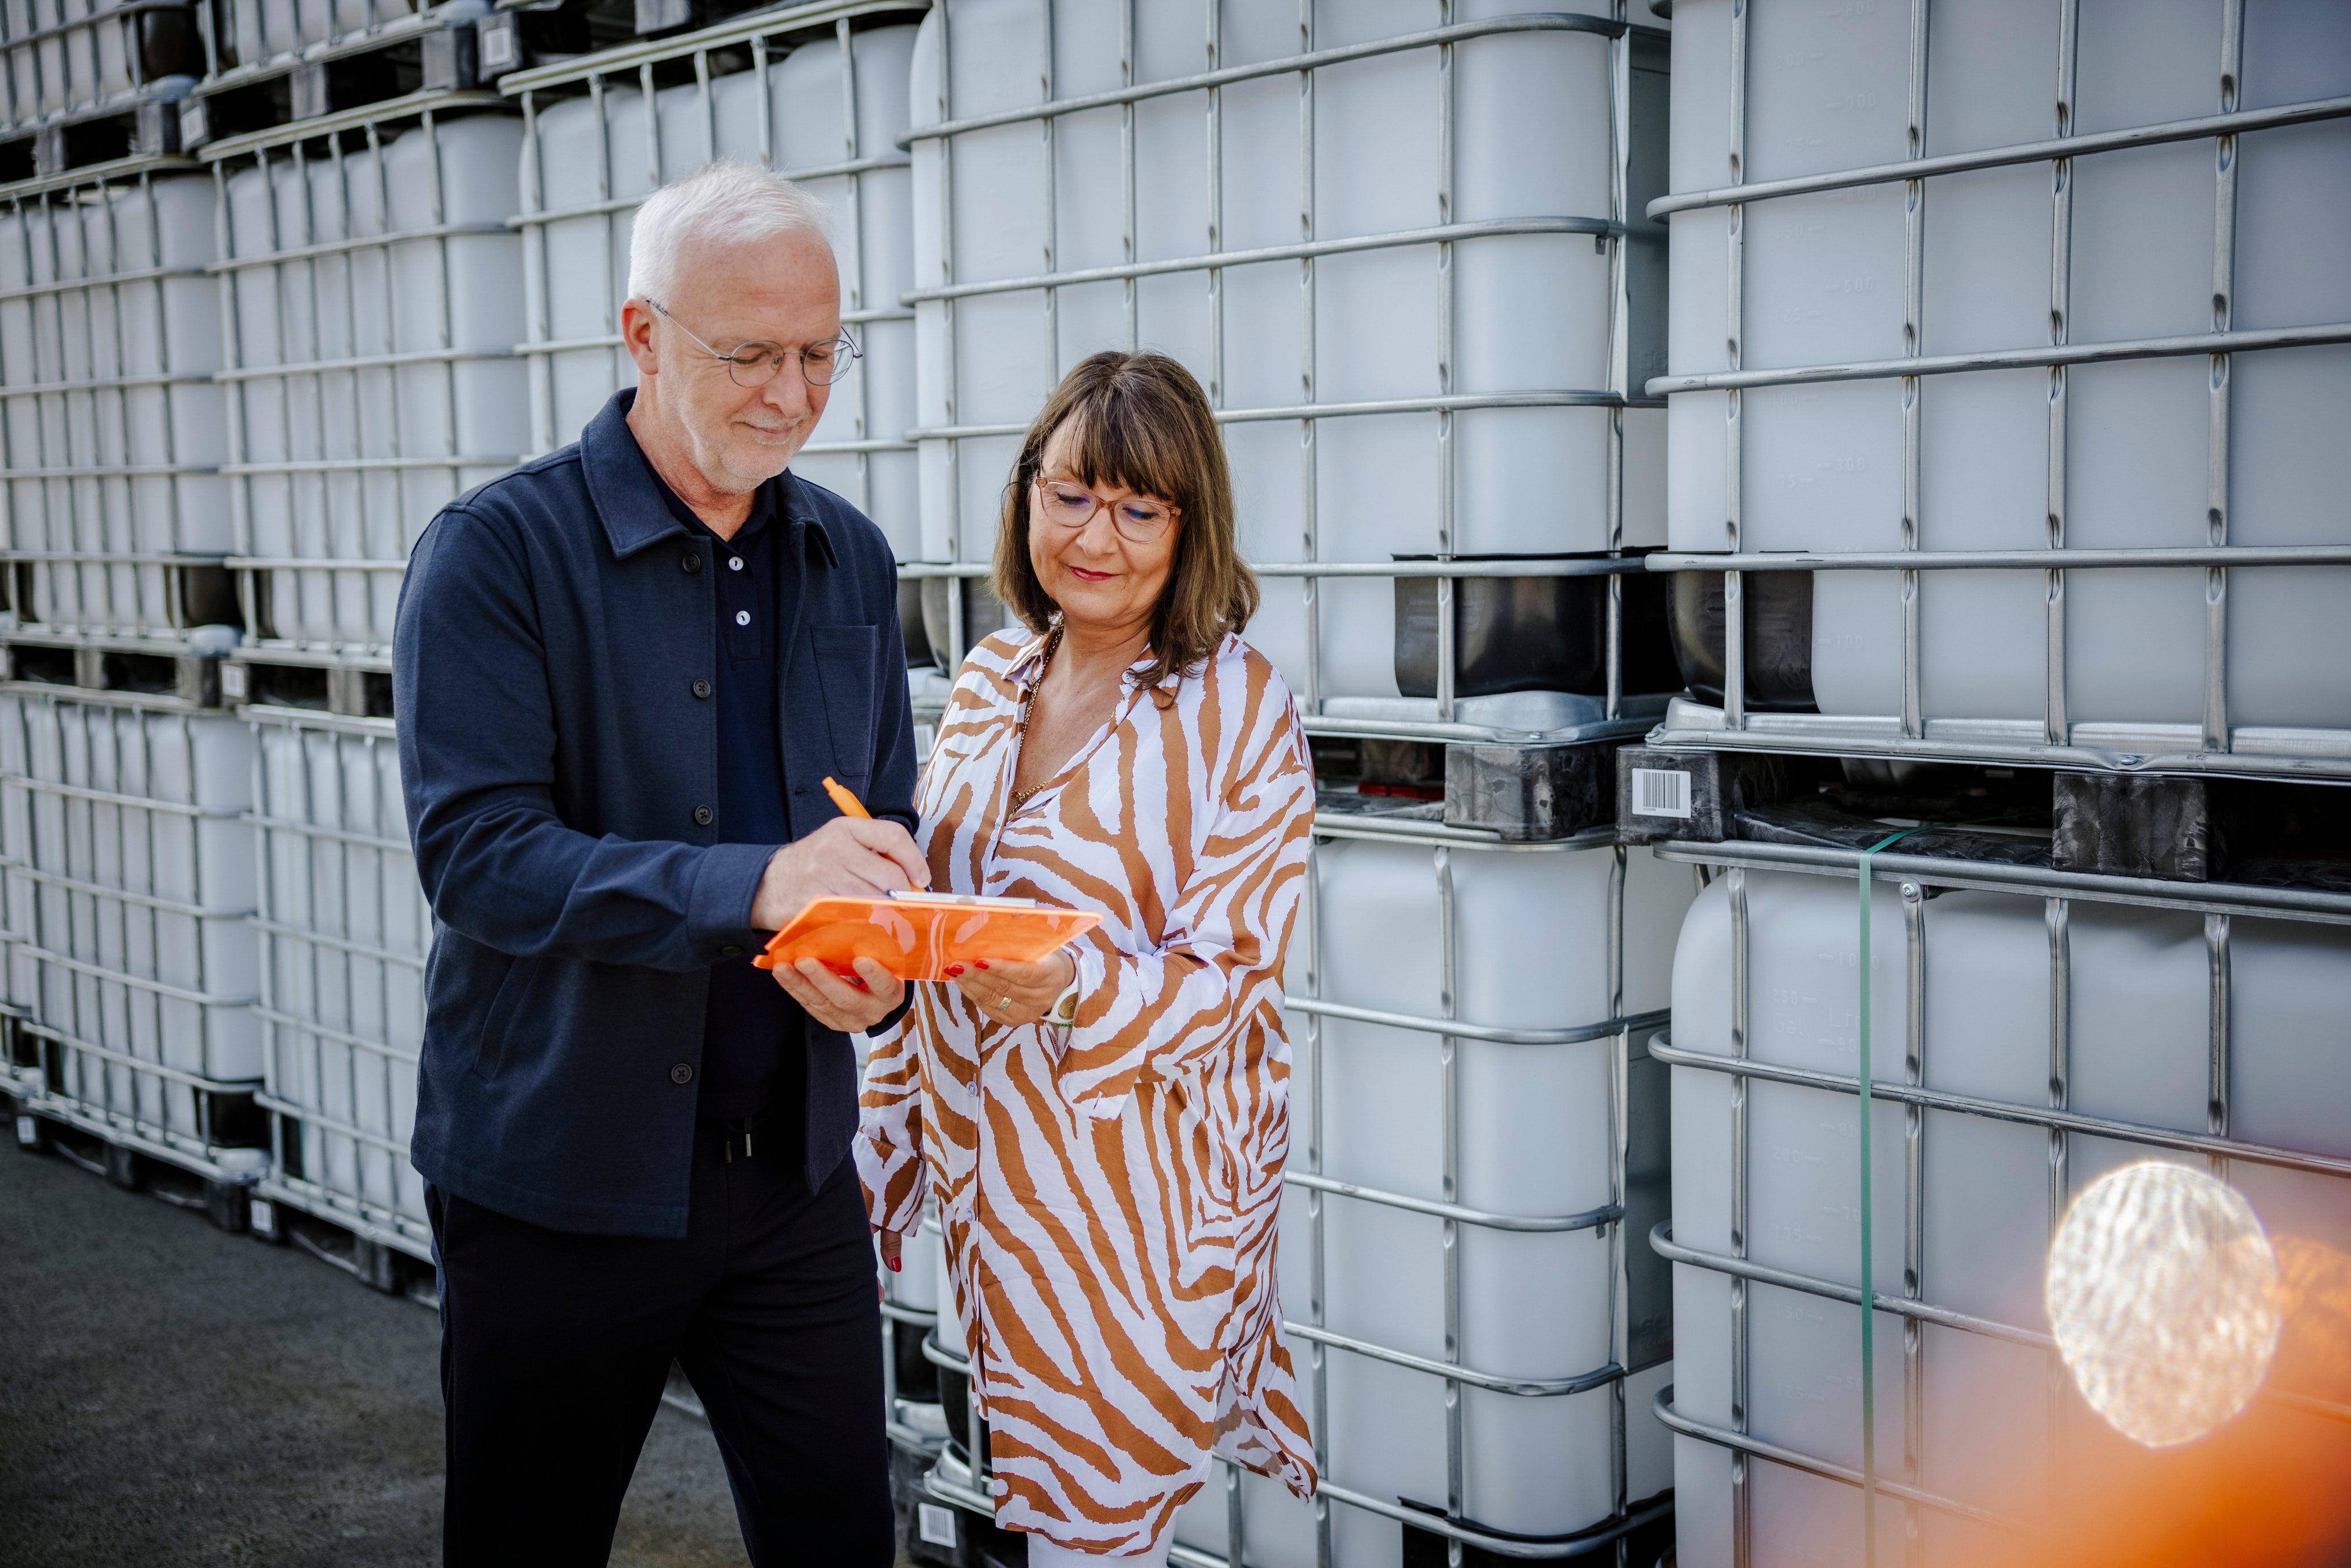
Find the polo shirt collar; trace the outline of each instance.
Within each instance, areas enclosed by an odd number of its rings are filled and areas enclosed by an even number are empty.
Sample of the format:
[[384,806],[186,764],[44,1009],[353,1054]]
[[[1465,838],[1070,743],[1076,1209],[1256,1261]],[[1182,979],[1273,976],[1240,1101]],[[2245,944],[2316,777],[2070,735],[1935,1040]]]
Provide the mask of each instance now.
[[[670,508],[664,488],[626,423],[635,389],[619,391],[582,431],[580,444],[583,473],[594,507],[616,559],[626,559],[666,538],[691,535]],[[807,486],[789,470],[766,487],[804,549],[803,530],[814,536],[829,564],[838,569],[839,558],[825,520],[809,495]]]

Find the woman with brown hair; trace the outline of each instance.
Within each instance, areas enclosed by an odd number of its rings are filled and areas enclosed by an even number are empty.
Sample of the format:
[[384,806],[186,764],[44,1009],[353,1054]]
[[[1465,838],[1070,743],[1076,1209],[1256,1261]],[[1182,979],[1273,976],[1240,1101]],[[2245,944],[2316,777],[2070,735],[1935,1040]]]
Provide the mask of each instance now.
[[1088,936],[1035,964],[976,965],[946,983],[922,987],[898,1030],[873,1043],[856,1155],[890,1266],[930,1190],[942,1219],[955,1306],[988,1431],[997,1522],[1029,1533],[1031,1568],[1102,1557],[1164,1563],[1176,1511],[1206,1479],[1212,1451],[1311,1495],[1313,1457],[1280,1316],[1274,1270],[1276,1220],[1287,1142],[1288,1045],[1280,1009],[1284,956],[1302,885],[1314,800],[1311,761],[1294,704],[1272,664],[1239,639],[1258,593],[1237,549],[1231,482],[1211,409],[1192,375],[1164,355],[1102,352],[1073,369],[1030,426],[1007,487],[992,586],[1028,628],[990,636],[964,661],[917,800],[935,889],[1027,898],[1102,915]]

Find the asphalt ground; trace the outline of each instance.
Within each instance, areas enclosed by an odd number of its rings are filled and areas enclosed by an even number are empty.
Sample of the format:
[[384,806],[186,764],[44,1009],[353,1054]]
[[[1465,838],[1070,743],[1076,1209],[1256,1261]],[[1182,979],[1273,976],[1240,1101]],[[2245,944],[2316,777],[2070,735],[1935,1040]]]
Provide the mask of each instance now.
[[[118,1187],[54,1155],[29,1156],[0,1144],[0,1568],[423,1567],[438,1563],[443,1456],[436,1316],[413,1301],[380,1293],[302,1251],[220,1232],[201,1215]],[[746,1563],[722,1463],[706,1426],[664,1406],[640,1460],[610,1561],[618,1568],[735,1568]]]

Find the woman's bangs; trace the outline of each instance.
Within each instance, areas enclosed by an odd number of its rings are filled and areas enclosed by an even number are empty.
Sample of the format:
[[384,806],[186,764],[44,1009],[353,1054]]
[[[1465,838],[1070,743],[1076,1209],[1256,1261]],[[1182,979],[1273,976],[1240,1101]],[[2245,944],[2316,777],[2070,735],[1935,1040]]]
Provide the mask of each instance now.
[[1089,486],[1117,485],[1183,509],[1189,502],[1194,489],[1165,431],[1147,405],[1151,400],[1125,395],[1114,386],[1103,386],[1085,396],[1071,409],[1063,427],[1070,431],[1072,476]]

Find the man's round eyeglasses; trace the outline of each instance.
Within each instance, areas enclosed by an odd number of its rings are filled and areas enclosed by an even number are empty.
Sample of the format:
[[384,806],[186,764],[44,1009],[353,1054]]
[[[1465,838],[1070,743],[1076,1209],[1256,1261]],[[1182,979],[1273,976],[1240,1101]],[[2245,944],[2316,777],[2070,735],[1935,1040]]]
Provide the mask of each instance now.
[[681,330],[709,357],[726,365],[730,378],[739,386],[753,390],[766,385],[778,374],[788,360],[798,359],[804,382],[812,386],[827,386],[841,379],[862,352],[847,333],[832,340],[795,349],[763,340],[740,344],[730,353],[722,353],[687,329],[659,301],[646,296],[645,302],[650,308]]
[[1172,523],[1176,509],[1138,497],[1129,497],[1114,504],[1100,500],[1076,484],[1040,476],[1035,480],[1040,516],[1050,525],[1073,531],[1086,528],[1097,513],[1108,507],[1115,531],[1133,544],[1146,545],[1155,542]]

